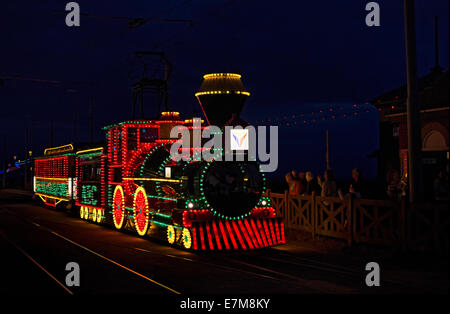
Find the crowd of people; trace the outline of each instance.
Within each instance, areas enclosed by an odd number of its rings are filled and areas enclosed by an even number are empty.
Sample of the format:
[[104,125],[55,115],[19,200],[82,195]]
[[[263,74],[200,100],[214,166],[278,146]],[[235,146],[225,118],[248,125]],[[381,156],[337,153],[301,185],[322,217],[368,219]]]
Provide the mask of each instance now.
[[289,186],[289,193],[292,195],[310,195],[314,193],[317,195],[326,196],[336,196],[338,191],[333,171],[329,170],[325,171],[323,180],[319,175],[315,179],[313,172],[298,172],[294,170],[285,175],[285,179]]
[[298,172],[294,170],[286,174],[285,178],[289,188],[289,193],[292,195],[309,195],[313,194],[325,197],[344,197],[344,193],[353,193],[357,198],[362,196],[363,185],[361,181],[360,170],[356,168],[352,172],[352,182],[346,192],[339,188],[335,178],[334,172],[330,169],[326,170],[323,175],[323,179],[319,174],[316,178],[312,172]]
[[[334,172],[330,169],[326,170],[323,175],[323,179],[319,174],[316,178],[312,172],[298,172],[294,170],[286,174],[285,178],[289,188],[289,194],[294,195],[319,195],[323,197],[338,197],[342,199],[347,195],[351,195],[357,198],[371,198],[369,185],[363,180],[360,169],[356,168],[352,170],[352,178],[350,183],[344,186],[339,186],[335,178]],[[407,195],[407,190],[408,184],[406,176],[402,177],[400,171],[396,170],[389,170],[386,176],[385,192],[383,198],[394,200],[399,200]],[[433,199],[440,201],[448,201],[449,197],[448,172],[448,166],[447,169],[440,171],[433,185],[434,191]]]

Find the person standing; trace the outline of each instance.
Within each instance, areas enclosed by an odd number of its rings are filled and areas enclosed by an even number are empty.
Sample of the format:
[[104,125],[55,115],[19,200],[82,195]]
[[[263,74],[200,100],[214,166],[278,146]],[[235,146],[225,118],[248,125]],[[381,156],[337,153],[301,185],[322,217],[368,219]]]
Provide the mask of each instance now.
[[302,171],[298,173],[299,192],[300,195],[304,194],[306,189],[306,184],[307,184],[305,176],[305,172]]
[[307,195],[311,195],[315,192],[318,196],[320,194],[321,190],[320,186],[319,185],[315,179],[313,173],[311,172],[306,172],[305,179],[306,177],[306,186],[304,194]]
[[297,176],[297,172],[294,170],[292,170],[292,171],[287,174],[286,174],[285,178],[289,188],[289,194],[292,195],[299,195],[300,193],[301,186],[300,185],[300,181]]
[[387,176],[388,178],[387,190],[386,193],[389,199],[395,200],[399,200],[403,197],[406,196],[406,190],[407,184],[406,179],[405,177],[403,181],[401,178],[400,173],[398,170],[394,169],[395,170],[390,170]]
[[318,183],[321,187],[321,196],[324,197],[336,197],[337,193],[337,185],[333,171],[329,169],[324,172],[324,179],[323,181],[319,175],[318,178]]
[[435,180],[433,185],[434,189],[434,199],[438,201],[448,201],[449,199],[449,188],[448,177],[443,170],[440,170],[436,179]]
[[349,187],[349,193],[352,194],[357,198],[360,198],[367,193],[365,193],[364,184],[361,177],[361,172],[358,168],[354,168],[352,171],[352,182]]

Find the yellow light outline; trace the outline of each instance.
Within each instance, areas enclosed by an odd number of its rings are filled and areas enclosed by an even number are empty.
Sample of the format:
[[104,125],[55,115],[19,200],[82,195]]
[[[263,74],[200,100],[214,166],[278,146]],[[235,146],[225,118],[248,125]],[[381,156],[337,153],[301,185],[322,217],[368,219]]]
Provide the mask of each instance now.
[[170,182],[179,183],[183,182],[181,181],[183,180],[173,179],[166,179],[160,178],[162,179],[156,178],[123,178],[123,180],[132,181],[130,180],[135,180],[152,181]]
[[36,177],[37,180],[56,181],[54,182],[68,182],[70,178],[60,178],[44,177]]
[[38,195],[45,204],[46,201],[41,194],[36,193],[36,195]]
[[44,203],[48,202],[45,199],[44,201],[44,197],[48,199],[55,199],[57,202],[54,204],[56,205],[63,201],[70,201],[70,198],[68,198],[56,197],[51,195],[40,193],[34,193],[39,196]]
[[[193,120],[195,119],[186,119],[185,118],[184,123],[193,123]],[[201,123],[204,123],[204,121],[205,120],[201,119]]]
[[92,211],[92,216],[91,214],[92,221],[96,222],[97,218],[97,212],[96,208],[93,208]]
[[103,147],[99,147],[97,148],[93,148],[85,150],[82,150],[75,153],[77,154],[81,154],[85,153],[99,150],[103,150]]
[[172,111],[168,111],[166,112],[161,112],[162,117],[163,116],[170,115],[179,115],[180,113],[181,112]]
[[[56,150],[60,149],[64,147],[71,147],[71,149],[66,151],[73,151],[74,149],[73,145],[71,144],[67,144],[60,146],[56,147],[46,148],[44,151],[44,156],[47,156],[47,151]],[[65,150],[64,152],[66,152]]]
[[196,98],[197,97],[202,95],[206,95],[223,94],[242,94],[248,96],[250,96],[250,93],[246,91],[233,91],[228,90],[224,91],[218,90],[214,90],[216,91],[207,91],[199,92],[195,93]]
[[[135,228],[137,232],[140,236],[144,236],[146,233],[148,229],[149,223],[149,211],[148,198],[145,189],[142,187],[138,187],[135,192],[134,194],[133,201],[133,219],[135,224]],[[138,193],[138,192],[142,192],[144,196],[145,204],[146,211],[147,211],[146,215],[147,221],[146,219],[146,224],[143,230],[139,230],[136,217],[136,200]]]
[[220,77],[229,77],[241,79],[241,75],[240,74],[232,73],[211,73],[209,74],[205,74],[203,77],[204,79]]
[[[189,249],[191,248],[192,244],[192,237],[188,228],[184,228],[182,232],[182,239],[184,248]],[[185,241],[185,235],[188,235],[188,241]]]
[[[168,242],[169,244],[173,244],[175,241],[175,230],[173,226],[171,225],[170,224],[167,228],[167,236]],[[172,236],[169,236],[169,231],[171,232]]]
[[[125,197],[124,192],[122,186],[118,185],[117,185],[114,191],[113,196],[113,221],[116,228],[117,229],[121,229],[123,225],[123,223],[125,219]],[[118,190],[120,190],[122,195],[122,200],[123,200],[122,204],[123,208],[123,215],[120,224],[117,224],[116,221],[114,213],[114,209],[115,201],[114,203],[115,197],[115,196]]]
[[97,223],[101,223],[102,221],[103,214],[103,210],[101,209],[97,209]]

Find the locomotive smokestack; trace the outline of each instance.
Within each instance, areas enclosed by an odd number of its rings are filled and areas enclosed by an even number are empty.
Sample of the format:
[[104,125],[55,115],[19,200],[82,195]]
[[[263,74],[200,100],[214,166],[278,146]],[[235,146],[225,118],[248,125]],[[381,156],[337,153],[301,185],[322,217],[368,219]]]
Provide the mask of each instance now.
[[205,115],[207,122],[211,125],[215,125],[221,127],[233,117],[238,118],[243,108],[245,101],[250,94],[245,88],[241,80],[241,75],[232,73],[214,73],[204,75],[204,79],[200,88],[195,95],[199,102]]

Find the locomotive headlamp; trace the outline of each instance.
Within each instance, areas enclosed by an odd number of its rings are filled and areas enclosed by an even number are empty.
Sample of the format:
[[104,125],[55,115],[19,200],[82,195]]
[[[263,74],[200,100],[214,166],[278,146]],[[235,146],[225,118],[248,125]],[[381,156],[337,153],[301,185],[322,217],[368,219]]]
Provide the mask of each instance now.
[[260,200],[259,201],[258,205],[263,207],[270,206],[271,206],[271,202],[269,197],[265,196],[262,196]]
[[165,167],[165,178],[171,178],[171,168],[169,167]]

